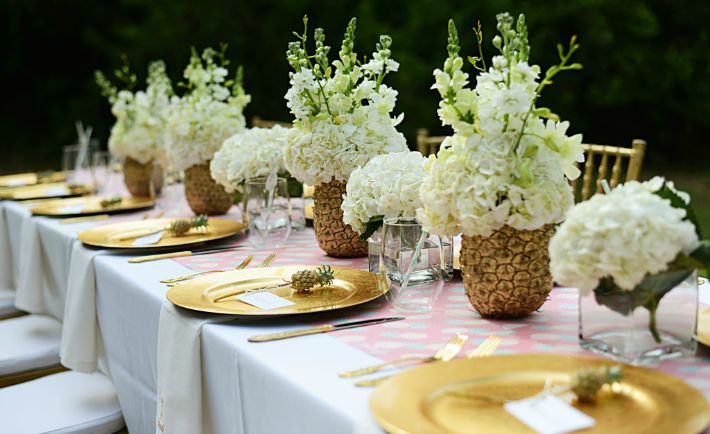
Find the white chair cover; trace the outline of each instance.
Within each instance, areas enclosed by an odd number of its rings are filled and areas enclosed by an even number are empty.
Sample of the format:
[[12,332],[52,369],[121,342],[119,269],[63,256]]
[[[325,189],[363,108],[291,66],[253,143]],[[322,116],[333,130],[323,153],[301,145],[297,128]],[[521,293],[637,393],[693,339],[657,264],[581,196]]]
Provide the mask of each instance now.
[[[46,315],[28,315],[0,321],[0,376],[12,374],[55,365],[59,363],[59,351],[62,325],[56,320]],[[1,429],[0,432],[8,432]]]
[[110,380],[101,373],[85,374],[73,372],[63,372],[24,383],[0,389],[0,431],[4,433],[23,434],[51,433],[56,434],[109,434],[117,432],[125,426],[115,391]]

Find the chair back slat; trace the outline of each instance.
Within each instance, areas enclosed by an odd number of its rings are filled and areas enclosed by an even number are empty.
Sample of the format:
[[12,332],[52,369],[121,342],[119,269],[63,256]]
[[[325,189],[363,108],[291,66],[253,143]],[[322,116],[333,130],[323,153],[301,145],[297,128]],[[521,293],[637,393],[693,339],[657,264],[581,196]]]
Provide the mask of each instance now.
[[591,196],[591,188],[594,175],[594,162],[596,153],[592,150],[590,150],[587,155],[585,163],[585,168],[583,176],[583,181],[582,190],[581,194],[583,199],[581,200],[585,200]]
[[[639,179],[646,148],[646,141],[635,139],[630,148],[589,144],[582,144],[585,154],[585,160],[581,191],[578,195],[577,182],[573,181],[571,185],[577,201],[587,200],[594,194],[603,192],[602,185],[602,180],[608,180],[612,188],[626,181]],[[613,164],[609,175],[609,161],[613,157]],[[626,163],[625,179],[622,179],[623,167]]]
[[290,128],[293,127],[293,124],[289,122],[269,120],[265,120],[258,116],[252,116],[251,123],[252,127],[257,128],[270,128],[276,125],[279,125],[286,128]]
[[596,185],[596,192],[599,193],[603,192],[602,182],[601,181],[607,179],[608,159],[608,153],[604,152],[601,155],[601,159],[598,170]]
[[417,149],[422,155],[426,157],[432,154],[436,154],[440,147],[446,136],[429,136],[429,132],[426,128],[421,128],[417,130]]
[[613,167],[610,182],[611,189],[615,187],[619,184],[621,173],[623,157],[618,148],[615,153],[615,159]]

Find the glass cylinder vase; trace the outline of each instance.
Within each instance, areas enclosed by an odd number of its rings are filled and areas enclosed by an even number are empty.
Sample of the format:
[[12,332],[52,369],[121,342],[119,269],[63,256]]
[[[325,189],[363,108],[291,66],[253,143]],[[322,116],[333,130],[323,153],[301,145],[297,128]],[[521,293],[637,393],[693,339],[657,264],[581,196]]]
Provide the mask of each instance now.
[[386,293],[386,297],[396,311],[413,312],[423,312],[430,311],[441,293],[444,284],[443,255],[442,242],[440,237],[425,232],[417,221],[411,218],[385,219],[381,234],[381,248],[379,256],[378,268],[379,282],[387,288],[382,288]]
[[[372,234],[368,240],[368,261],[369,271],[373,273],[378,273],[379,269],[379,259],[382,234],[382,227]],[[444,261],[442,265],[443,276],[444,280],[449,280],[453,278],[454,264],[454,244],[451,238],[447,237],[441,237],[441,243],[443,251],[443,257]]]
[[695,354],[697,347],[695,336],[698,311],[698,285],[697,272],[694,271],[660,298],[658,302],[648,302],[640,306],[638,289],[622,293],[604,294],[594,291],[579,297],[579,331],[580,343],[582,347],[611,359],[638,365],[652,365],[662,359],[690,356]]

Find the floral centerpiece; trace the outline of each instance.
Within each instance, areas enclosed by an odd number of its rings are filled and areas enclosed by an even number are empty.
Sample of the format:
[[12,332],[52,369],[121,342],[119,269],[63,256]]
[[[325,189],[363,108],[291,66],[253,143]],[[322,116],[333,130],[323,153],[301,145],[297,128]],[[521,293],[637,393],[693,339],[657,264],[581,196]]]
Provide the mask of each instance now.
[[215,182],[210,175],[209,162],[226,139],[245,129],[245,120],[242,113],[244,108],[250,101],[250,96],[245,93],[242,85],[243,71],[239,67],[234,79],[227,79],[229,62],[225,57],[226,44],[222,44],[220,52],[210,48],[205,49],[201,56],[193,49],[189,64],[184,71],[186,94],[179,98],[174,98],[168,113],[165,141],[168,158],[174,170],[185,170],[185,192],[189,205],[196,214],[221,214],[227,212],[233,203],[233,197],[225,191],[223,187]]
[[519,317],[533,312],[543,304],[552,286],[548,263],[547,244],[555,223],[562,221],[568,208],[573,205],[573,196],[568,181],[580,175],[575,163],[583,160],[580,135],[567,136],[569,124],[561,121],[548,109],[535,106],[539,95],[558,72],[581,67],[568,62],[578,47],[573,37],[567,50],[559,46],[560,62],[540,77],[540,66],[529,64],[530,49],[524,15],[515,20],[507,12],[497,15],[499,35],[493,38],[493,44],[500,54],[492,58],[492,67],[487,68],[481,53],[482,34],[479,27],[476,32],[480,55],[470,60],[480,72],[474,89],[466,88],[470,76],[462,70],[464,62],[459,53],[459,41],[453,20],[449,22],[448,55],[443,70],[434,70],[435,83],[432,87],[442,95],[438,113],[442,123],[453,128],[455,134],[445,140],[436,158],[430,158],[425,167],[427,174],[420,190],[423,206],[418,216],[425,229],[437,235],[463,233],[461,260],[464,283],[470,301],[482,315],[493,317]]
[[136,75],[130,73],[127,62],[115,74],[126,82],[128,89],[119,90],[111,84],[104,74],[99,71],[95,73],[97,83],[112,105],[111,110],[116,119],[109,138],[109,149],[112,155],[124,158],[124,181],[130,193],[136,196],[148,196],[150,192],[150,180],[154,163],[162,164],[164,157],[164,147],[163,138],[165,126],[165,113],[169,103],[169,99],[173,92],[170,80],[167,76],[164,62],[158,61],[149,64],[146,91],[130,91],[136,81]]
[[354,18],[349,23],[343,39],[338,59],[331,64],[328,59],[330,47],[326,45],[324,31],[319,28],[314,31],[315,51],[312,55],[307,48],[307,18],[304,18],[304,31],[297,42],[289,43],[287,58],[294,71],[290,75],[290,87],[286,94],[287,105],[295,118],[293,133],[285,150],[285,164],[289,172],[301,182],[315,186],[314,227],[320,247],[329,255],[345,257],[361,256],[367,253],[367,245],[350,226],[342,222],[342,211],[340,207],[348,178],[353,170],[364,165],[375,156],[391,152],[403,152],[408,150],[404,137],[395,129],[401,118],[391,116],[398,93],[382,82],[386,75],[397,70],[399,65],[391,57],[391,38],[382,34],[370,61],[360,63],[354,48],[356,22]]
[[690,196],[675,189],[672,182],[657,177],[643,183],[631,181],[604,195],[597,195],[573,208],[550,242],[551,271],[555,280],[560,284],[578,287],[580,294],[580,335],[584,347],[632,362],[695,352],[693,337],[695,331],[697,307],[697,278],[695,270],[710,266],[710,241],[699,242],[703,235],[690,207]]

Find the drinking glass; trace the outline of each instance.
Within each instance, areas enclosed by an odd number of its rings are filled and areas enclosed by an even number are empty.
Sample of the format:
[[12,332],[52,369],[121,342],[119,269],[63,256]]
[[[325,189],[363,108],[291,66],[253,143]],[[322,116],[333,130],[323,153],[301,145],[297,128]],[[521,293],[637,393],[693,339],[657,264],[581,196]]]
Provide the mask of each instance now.
[[380,280],[386,287],[386,297],[396,310],[408,312],[424,312],[432,309],[444,286],[445,262],[442,238],[426,233],[414,218],[393,218],[384,220],[382,232],[379,267]]
[[92,139],[89,143],[88,147],[83,153],[80,146],[75,144],[63,147],[63,153],[62,168],[68,183],[73,184],[88,184],[92,182],[93,178],[91,168],[91,154],[98,149],[99,143],[97,139]]
[[109,193],[108,188],[114,183],[112,179],[117,176],[111,169],[111,161],[112,157],[108,151],[95,151],[91,156],[91,171],[93,184],[99,196],[107,196]]
[[282,245],[287,239],[290,233],[291,225],[289,197],[285,178],[277,178],[275,187],[270,192],[267,188],[267,177],[249,179],[245,182],[244,203],[244,208],[249,229],[249,241],[255,247],[260,249],[268,247],[273,248]]

